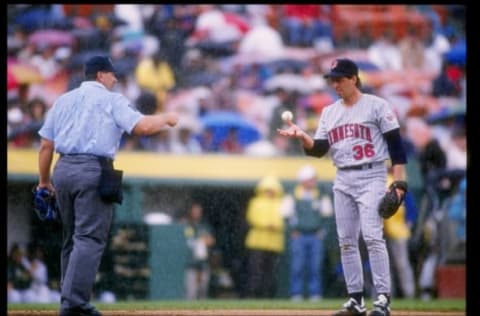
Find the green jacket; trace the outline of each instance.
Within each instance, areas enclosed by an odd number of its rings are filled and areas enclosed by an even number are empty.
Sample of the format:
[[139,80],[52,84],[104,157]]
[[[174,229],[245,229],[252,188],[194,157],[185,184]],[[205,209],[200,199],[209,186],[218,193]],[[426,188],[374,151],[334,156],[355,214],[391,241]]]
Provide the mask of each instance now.
[[308,192],[300,185],[295,187],[293,194],[294,206],[294,211],[288,220],[290,230],[296,230],[302,233],[317,233],[327,228],[328,224],[325,218],[330,217],[330,210],[325,210],[325,201],[326,197],[321,197],[318,189]]

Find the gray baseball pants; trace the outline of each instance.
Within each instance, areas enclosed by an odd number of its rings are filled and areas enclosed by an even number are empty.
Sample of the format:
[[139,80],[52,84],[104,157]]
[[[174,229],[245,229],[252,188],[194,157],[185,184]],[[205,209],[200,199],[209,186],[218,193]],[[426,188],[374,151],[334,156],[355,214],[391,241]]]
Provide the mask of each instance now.
[[100,163],[96,157],[91,155],[67,155],[61,157],[56,164],[53,172],[52,179],[56,194],[63,226],[63,240],[61,254],[61,310],[75,307],[88,308],[96,276],[107,241],[113,216],[114,204],[102,202],[98,192],[98,187],[101,171]]
[[390,270],[389,259],[385,240],[383,234],[383,220],[377,212],[380,199],[385,195],[387,174],[386,166],[382,164],[376,164],[372,169],[360,170],[338,170],[333,188],[336,223],[343,269],[348,293],[363,292],[364,284],[362,262],[359,249],[359,238],[361,233],[365,242],[368,252],[374,287],[377,293],[385,293],[390,294],[391,288]]

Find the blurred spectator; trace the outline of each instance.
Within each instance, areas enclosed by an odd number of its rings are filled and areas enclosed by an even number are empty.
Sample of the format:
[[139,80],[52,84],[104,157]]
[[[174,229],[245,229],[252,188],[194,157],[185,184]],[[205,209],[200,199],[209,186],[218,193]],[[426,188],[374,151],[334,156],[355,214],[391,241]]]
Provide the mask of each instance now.
[[[387,244],[392,260],[392,276],[398,276],[391,281],[398,281],[398,287],[401,291],[401,297],[408,298],[414,298],[415,294],[415,281],[413,269],[409,256],[409,240],[411,236],[410,226],[406,220],[406,207],[403,203],[396,213],[390,218],[384,221],[384,227]],[[393,180],[391,168],[390,168],[388,176],[387,187],[390,185]],[[398,288],[394,286],[393,289]],[[406,195],[411,193],[407,192]]]
[[431,94],[435,97],[459,97],[461,93],[462,89],[460,82],[461,78],[460,69],[458,66],[452,65],[446,60],[444,60],[439,75],[435,77],[432,83],[432,90]]
[[212,61],[201,52],[201,50],[194,48],[192,48],[187,50],[182,60],[182,65],[180,69],[178,87],[187,88],[198,86],[204,86],[208,85],[206,81],[203,81],[210,75],[212,71],[211,67]]
[[44,121],[48,109],[47,105],[43,99],[39,98],[33,98],[28,104],[28,120],[26,124],[22,129],[24,134],[26,138],[26,142],[25,146],[38,148],[40,142],[40,136],[38,135],[38,131],[41,127]]
[[[180,27],[180,21],[175,17],[170,17],[172,18],[167,18],[163,24],[162,30],[158,32],[154,32],[157,36],[160,43],[161,48],[164,53],[166,60],[171,67],[175,75],[175,78],[177,82],[179,81],[178,77],[180,74],[180,69],[183,57],[186,51],[185,42],[186,38],[188,37],[188,33]],[[174,13],[179,10],[174,9]]]
[[203,89],[200,88],[200,93],[197,94],[196,104],[195,102],[194,106],[196,106],[196,109],[199,117],[205,116],[205,115],[214,110],[214,102],[211,90],[207,88]]
[[368,47],[367,52],[370,61],[383,70],[389,70],[398,71],[402,70],[402,57],[398,46],[394,37],[393,30],[392,28],[388,28]]
[[29,293],[32,282],[32,276],[30,270],[30,263],[26,257],[23,249],[17,244],[13,244],[8,255],[7,268],[7,283],[8,303],[21,303],[26,302],[25,298],[30,295]]
[[185,221],[185,227],[184,231],[187,244],[190,250],[190,254],[185,272],[185,280],[186,298],[189,300],[206,299],[208,295],[208,287],[210,280],[210,274],[209,259],[210,249],[215,243],[215,239],[213,235],[211,227],[203,219],[203,206],[196,202],[192,202],[188,207],[188,215]]
[[[143,136],[133,135],[129,135],[125,132],[122,136],[122,143],[121,150],[151,150],[155,147],[152,143],[151,145],[152,139],[157,139],[157,135]],[[148,91],[142,91],[138,97],[135,102],[137,108],[139,112],[145,115],[149,115],[154,114],[157,109],[157,100],[154,94]]]
[[415,157],[416,153],[416,149],[415,145],[410,137],[414,135],[408,135],[405,121],[401,121],[400,124],[400,131],[402,138],[402,144],[404,148],[407,158],[408,159],[413,158],[411,159],[416,159]]
[[249,156],[264,157],[274,157],[280,155],[280,154],[275,146],[269,141],[265,139],[261,139],[247,145],[245,148],[244,153]]
[[52,79],[60,72],[61,68],[57,61],[55,57],[56,47],[46,42],[37,46],[36,50],[36,54],[31,57],[30,63],[37,68],[40,72],[43,78],[47,80]]
[[200,49],[205,53],[214,57],[227,56],[235,53],[237,43],[243,35],[244,30],[238,24],[232,23],[231,14],[222,11],[221,8],[216,5],[206,4],[197,5],[198,13],[193,33],[188,38],[185,44],[189,47],[195,47]]
[[230,128],[227,133],[225,139],[221,142],[220,146],[220,150],[225,153],[235,154],[239,154],[243,152],[243,147],[239,141],[238,134],[238,130],[235,128]]
[[467,148],[466,131],[463,126],[458,126],[453,129],[451,136],[450,146],[445,149],[447,161],[447,169],[458,169],[467,170]]
[[74,89],[80,86],[81,82],[85,79],[84,74],[83,64],[77,64],[70,62],[70,63],[67,67],[68,75],[68,79],[66,91],[69,91]]
[[432,134],[432,130],[421,118],[408,118],[406,124],[408,138],[413,141],[416,150],[422,176],[424,180],[428,181],[428,178],[437,171],[445,169],[447,161],[446,155],[439,142]]
[[317,173],[313,166],[309,165],[305,165],[297,172],[297,184],[289,195],[284,200],[283,209],[284,215],[287,219],[289,229],[290,255],[290,295],[291,299],[297,301],[303,299],[304,290],[304,283],[307,290],[307,296],[311,300],[318,300],[323,297],[325,288],[323,281],[323,268],[326,254],[324,240],[328,232],[328,218],[332,218],[333,211],[333,207],[331,199],[328,195],[322,194],[317,187]]
[[90,33],[88,39],[85,43],[87,46],[81,49],[90,50],[109,51],[113,43],[115,34],[114,30],[115,26],[113,22],[115,17],[104,13],[98,13],[100,14],[95,14],[91,17],[93,20],[94,28],[90,30]]
[[[455,232],[451,232],[454,225],[450,222],[449,213],[452,202],[461,182],[465,175],[465,170],[437,170],[430,175],[430,180],[427,184],[427,192],[428,200],[425,219],[421,221],[420,231],[422,235],[423,249],[418,255],[423,258],[418,279],[418,284],[421,300],[430,300],[436,296],[436,273],[439,265],[444,264],[450,260],[455,261],[457,260],[462,261],[462,245],[457,243]],[[455,254],[449,252],[458,245],[460,252]]]
[[145,148],[146,150],[161,153],[171,153],[172,151],[172,138],[171,134],[170,129],[167,128],[162,130],[158,133],[156,135],[152,135],[148,137],[148,141]]
[[[139,87],[135,81],[134,77],[130,74],[125,72],[121,72],[116,74],[118,82],[114,87],[114,91],[118,92],[124,95],[131,100],[136,100],[141,97],[141,94],[144,93]],[[155,105],[155,111],[156,109],[156,101],[152,103]],[[156,111],[152,112],[153,113]]]
[[278,103],[276,107],[272,110],[271,118],[269,124],[269,139],[277,148],[282,154],[293,155],[297,155],[303,152],[303,150],[299,142],[292,138],[288,138],[280,136],[277,131],[277,128],[281,128],[285,123],[281,118],[281,113],[286,110],[288,110],[292,112],[294,116],[294,120],[296,120],[296,105],[298,93],[294,92],[289,92],[283,88],[279,88],[274,92],[278,99]]
[[325,38],[331,41],[332,37],[332,32],[329,20],[325,16],[323,12],[328,7],[322,5],[314,4],[304,5],[306,4],[296,5],[291,4],[289,5],[283,5],[282,33],[284,34],[286,44],[290,46],[308,47],[312,47],[315,41],[321,38]]
[[157,107],[156,112],[160,112],[165,110],[165,104],[169,90],[175,86],[175,78],[172,70],[165,58],[164,52],[162,50],[158,50],[153,56],[143,58],[136,67],[135,72],[135,77],[140,88],[145,89],[155,94],[157,101]]
[[28,104],[28,111],[30,122],[42,122],[45,118],[46,112],[47,112],[49,108],[44,100],[40,98],[33,98]]
[[23,125],[26,121],[26,115],[23,110],[19,99],[15,97],[12,97],[7,100],[7,138],[10,144],[16,147],[20,147],[25,144],[25,140],[17,135],[19,135],[18,131],[23,129]]
[[33,242],[28,245],[28,259],[30,263],[30,273],[32,277],[32,283],[29,291],[25,298],[25,301],[31,303],[60,303],[60,293],[57,291],[50,290],[48,283],[48,269],[44,260],[44,254],[41,246],[36,244]]
[[233,280],[231,276],[229,271],[224,267],[223,262],[222,253],[218,250],[213,250],[210,256],[210,265],[211,273],[209,287],[209,297],[214,298],[223,298],[230,297],[234,296],[233,291]]
[[449,247],[447,250],[446,259],[450,262],[455,262],[464,263],[466,258],[466,192],[467,180],[465,176],[461,181],[456,192],[455,193],[449,206],[447,215],[449,220],[450,229],[449,233]]
[[253,26],[245,35],[241,40],[238,46],[238,51],[240,54],[244,54],[261,58],[264,57],[268,58],[283,57],[285,46],[279,31],[266,23],[264,20],[254,20]]
[[136,31],[143,31],[143,20],[141,6],[140,4],[114,4],[114,13],[116,17],[124,22],[129,29]]
[[17,58],[19,62],[28,63],[35,52],[35,45],[32,43],[28,43],[28,34],[26,30],[22,26],[18,25],[9,25],[13,28],[12,33],[8,38],[7,42],[8,48],[8,55]]
[[210,153],[219,151],[218,145],[214,143],[214,136],[213,132],[210,128],[206,128],[202,130],[202,131],[199,138],[199,141],[203,152]]
[[171,145],[171,149],[173,153],[180,154],[198,154],[202,153],[202,147],[199,141],[197,140],[196,135],[200,128],[198,125],[197,119],[193,117],[185,116],[180,120],[177,126],[176,134]]
[[423,35],[422,35],[426,49],[425,50],[425,57],[427,65],[427,69],[431,69],[435,74],[439,74],[442,68],[442,64],[444,60],[444,54],[450,50],[451,46],[448,38],[443,33],[438,26],[435,26],[436,22],[429,18],[426,21],[425,27],[422,29]]
[[280,254],[284,252],[284,223],[281,212],[281,205],[284,193],[282,184],[276,176],[270,175],[262,178],[257,184],[255,190],[255,194],[248,203],[246,214],[246,219],[249,229],[245,240],[245,244],[248,254],[247,296],[253,298],[271,298],[275,297],[277,289],[276,278],[277,268],[279,261]]
[[136,99],[136,106],[139,111],[144,114],[153,114],[156,112],[157,108],[157,101],[155,96],[152,92],[144,90],[143,89]]
[[425,46],[421,38],[418,30],[414,26],[410,26],[408,30],[406,35],[400,40],[398,44],[401,56],[402,62],[402,68],[406,70],[423,70],[425,63]]

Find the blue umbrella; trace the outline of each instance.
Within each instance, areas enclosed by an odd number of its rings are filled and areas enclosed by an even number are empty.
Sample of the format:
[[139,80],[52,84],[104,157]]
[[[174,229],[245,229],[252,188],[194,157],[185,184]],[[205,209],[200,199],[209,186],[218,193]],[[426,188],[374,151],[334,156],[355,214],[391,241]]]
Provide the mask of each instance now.
[[238,140],[241,145],[247,145],[260,139],[260,134],[257,128],[240,114],[235,112],[227,111],[221,111],[219,112],[215,112],[209,113],[202,117],[200,120],[205,129],[210,129],[213,134],[213,142],[218,145],[227,137],[228,133],[231,129],[236,129]]
[[26,8],[21,12],[17,15],[13,17],[14,23],[19,25],[28,31],[31,31],[48,26],[51,21],[51,16],[49,10],[45,8],[41,7],[29,6],[31,7]]
[[465,40],[460,40],[447,52],[444,54],[444,58],[451,63],[463,66],[465,65],[466,57],[466,44]]

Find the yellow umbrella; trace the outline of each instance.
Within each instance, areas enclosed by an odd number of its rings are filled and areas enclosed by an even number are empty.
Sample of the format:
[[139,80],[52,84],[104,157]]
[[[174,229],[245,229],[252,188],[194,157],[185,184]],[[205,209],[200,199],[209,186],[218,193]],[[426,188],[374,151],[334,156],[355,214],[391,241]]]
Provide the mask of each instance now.
[[17,84],[21,85],[22,84],[26,84],[39,83],[45,81],[38,69],[33,66],[23,63],[9,63],[7,66],[8,77],[14,80]]

